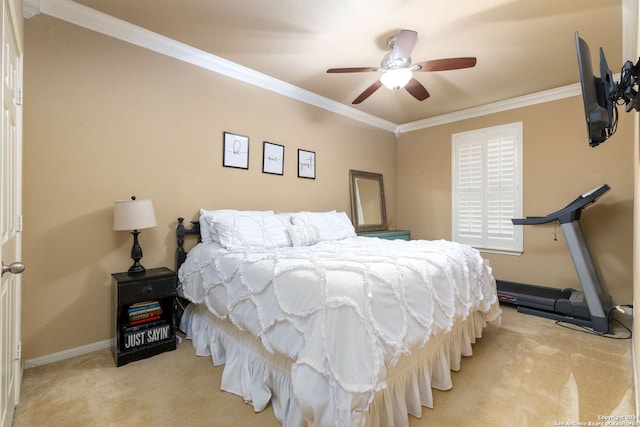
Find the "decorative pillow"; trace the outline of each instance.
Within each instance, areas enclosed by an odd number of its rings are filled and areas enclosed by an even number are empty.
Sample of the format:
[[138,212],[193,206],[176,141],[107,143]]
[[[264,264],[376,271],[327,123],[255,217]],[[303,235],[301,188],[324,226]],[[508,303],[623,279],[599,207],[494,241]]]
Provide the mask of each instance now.
[[293,246],[295,247],[306,246],[310,246],[315,244],[320,241],[320,237],[319,232],[316,226],[312,225],[290,225],[286,227]]
[[293,225],[316,226],[319,236],[319,241],[334,240],[339,240],[357,236],[352,223],[345,212],[329,211],[331,212],[298,212],[291,215]]
[[266,212],[259,215],[253,214],[247,215],[239,214],[231,216],[223,216],[215,220],[213,224],[217,234],[217,237],[221,245],[228,249],[234,249],[245,247],[268,249],[279,247],[291,246],[291,241],[286,227],[289,225],[283,218],[271,212]]
[[277,215],[283,219],[286,223],[290,225],[291,223],[291,219],[292,213],[288,212],[284,212],[280,213],[277,213]]
[[225,217],[232,217],[238,215],[250,216],[255,215],[259,216],[265,213],[273,213],[273,211],[242,211],[229,209],[215,210],[210,210],[200,209],[200,230],[202,242],[204,243],[219,242],[215,228],[211,225],[219,219]]

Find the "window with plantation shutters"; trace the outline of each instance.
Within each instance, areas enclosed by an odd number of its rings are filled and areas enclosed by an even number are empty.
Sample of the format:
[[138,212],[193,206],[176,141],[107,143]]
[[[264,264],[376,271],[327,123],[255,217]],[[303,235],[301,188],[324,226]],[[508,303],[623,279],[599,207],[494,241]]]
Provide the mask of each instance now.
[[522,217],[522,122],[511,124],[456,134],[452,135],[452,190],[452,210],[453,240],[483,250],[510,253],[522,253],[522,227],[513,225],[510,219]]

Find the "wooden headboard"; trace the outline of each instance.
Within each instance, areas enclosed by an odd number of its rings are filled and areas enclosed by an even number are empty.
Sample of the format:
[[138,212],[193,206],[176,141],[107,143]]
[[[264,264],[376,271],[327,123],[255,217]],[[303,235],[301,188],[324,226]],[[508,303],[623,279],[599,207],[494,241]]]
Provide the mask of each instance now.
[[187,253],[184,248],[184,240],[185,236],[192,235],[198,236],[197,237],[198,244],[201,242],[200,227],[199,221],[190,221],[191,227],[192,228],[186,229],[183,223],[185,218],[179,217],[178,219],[177,217],[178,223],[176,230],[177,247],[175,257],[175,266],[177,271],[184,262],[186,258]]

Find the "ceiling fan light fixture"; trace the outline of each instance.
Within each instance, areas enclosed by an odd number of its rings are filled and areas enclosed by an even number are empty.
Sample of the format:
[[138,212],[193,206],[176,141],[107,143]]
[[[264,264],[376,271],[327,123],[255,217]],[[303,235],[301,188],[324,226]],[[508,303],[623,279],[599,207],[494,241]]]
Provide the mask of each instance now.
[[411,70],[406,68],[399,69],[392,69],[388,71],[384,72],[380,78],[380,82],[386,87],[392,90],[397,91],[402,88],[404,88],[407,84],[412,78],[413,74]]

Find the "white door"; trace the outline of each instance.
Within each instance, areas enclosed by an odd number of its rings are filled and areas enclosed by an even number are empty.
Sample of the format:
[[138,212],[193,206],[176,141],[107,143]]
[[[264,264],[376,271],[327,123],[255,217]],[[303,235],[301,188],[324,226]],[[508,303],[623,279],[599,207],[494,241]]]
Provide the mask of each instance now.
[[2,263],[2,274],[0,281],[0,427],[11,427],[14,409],[19,400],[22,369],[20,349],[21,287],[20,273],[24,267],[21,263],[21,209],[22,141],[21,95],[20,90],[22,83],[22,37],[19,26],[15,25],[22,16],[16,16],[22,8],[14,8],[18,0],[2,0],[2,84],[0,89],[2,93],[2,105],[0,155],[0,259]]

